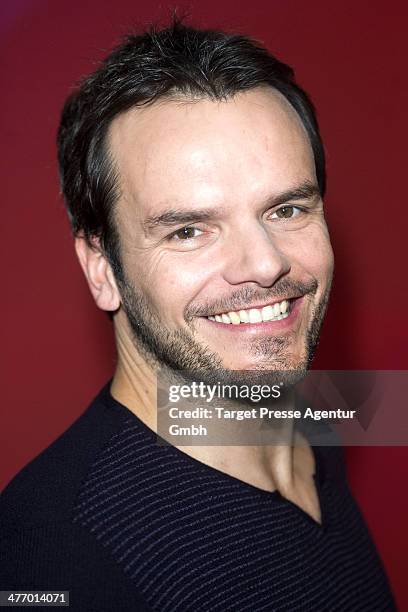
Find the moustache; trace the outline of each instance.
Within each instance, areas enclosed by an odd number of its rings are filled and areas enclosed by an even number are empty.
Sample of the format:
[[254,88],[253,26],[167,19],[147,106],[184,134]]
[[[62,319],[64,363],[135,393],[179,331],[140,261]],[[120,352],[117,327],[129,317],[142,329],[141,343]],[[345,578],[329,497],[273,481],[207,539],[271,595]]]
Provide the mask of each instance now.
[[185,310],[184,316],[186,321],[191,321],[194,317],[201,316],[210,316],[217,312],[226,312],[247,309],[253,304],[258,303],[265,303],[280,299],[288,299],[300,297],[309,293],[313,294],[317,292],[318,285],[317,281],[313,279],[307,282],[303,282],[284,278],[275,283],[272,287],[262,290],[260,288],[244,287],[227,296],[218,299],[213,301],[199,304],[190,304]]

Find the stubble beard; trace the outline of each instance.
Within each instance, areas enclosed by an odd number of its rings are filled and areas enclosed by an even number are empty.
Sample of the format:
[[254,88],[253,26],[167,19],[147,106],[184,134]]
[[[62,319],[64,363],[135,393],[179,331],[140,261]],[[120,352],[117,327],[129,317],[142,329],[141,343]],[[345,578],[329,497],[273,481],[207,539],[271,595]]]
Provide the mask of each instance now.
[[[249,343],[248,348],[256,363],[254,369],[241,371],[228,369],[224,367],[221,357],[202,342],[197,340],[193,314],[201,309],[191,308],[185,313],[187,328],[172,330],[165,327],[142,292],[121,275],[117,280],[122,300],[122,305],[128,320],[136,348],[154,371],[178,373],[187,378],[212,383],[219,382],[227,384],[268,384],[283,383],[285,387],[291,387],[304,378],[312,362],[318,342],[328,303],[331,280],[319,302],[313,307],[310,322],[306,332],[301,355],[293,355],[290,348],[293,343],[293,333],[262,337]],[[275,297],[282,294],[290,287],[296,286],[299,290],[300,284],[284,280],[273,289]],[[313,281],[308,287],[302,286],[307,292],[305,299],[310,298],[317,291],[317,282]]]

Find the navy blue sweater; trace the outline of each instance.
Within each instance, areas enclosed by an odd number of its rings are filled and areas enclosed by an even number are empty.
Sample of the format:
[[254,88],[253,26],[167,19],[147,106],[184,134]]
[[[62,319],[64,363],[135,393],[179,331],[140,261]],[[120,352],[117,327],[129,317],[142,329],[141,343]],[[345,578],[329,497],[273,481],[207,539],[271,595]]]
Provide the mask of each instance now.
[[341,450],[337,448],[314,448],[316,467],[315,481],[322,511],[322,526],[277,492],[266,492],[194,460],[173,446],[157,444],[155,434],[124,406],[112,399],[107,385],[83,415],[56,441],[18,474],[0,497],[1,544],[0,549],[0,590],[70,590],[70,610],[89,612],[151,611],[166,612],[350,611],[378,612],[396,610],[384,571],[363,519],[347,486]]

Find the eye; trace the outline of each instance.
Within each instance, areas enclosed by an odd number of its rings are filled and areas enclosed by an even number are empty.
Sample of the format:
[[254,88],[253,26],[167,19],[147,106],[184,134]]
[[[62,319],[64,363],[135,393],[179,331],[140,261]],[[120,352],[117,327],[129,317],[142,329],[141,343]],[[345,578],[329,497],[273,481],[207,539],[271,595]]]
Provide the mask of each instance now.
[[271,216],[271,218],[286,219],[294,218],[303,212],[301,208],[300,207],[292,206],[282,206],[282,207],[276,210]]
[[184,241],[195,238],[203,232],[197,228],[193,226],[186,226],[169,235],[168,238],[169,240],[176,239],[174,240]]

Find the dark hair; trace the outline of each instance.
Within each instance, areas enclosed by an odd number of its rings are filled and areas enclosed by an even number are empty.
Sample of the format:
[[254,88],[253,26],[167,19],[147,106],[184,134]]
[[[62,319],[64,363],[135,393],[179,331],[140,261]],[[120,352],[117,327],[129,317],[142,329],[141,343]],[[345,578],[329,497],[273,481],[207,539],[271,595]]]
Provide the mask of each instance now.
[[224,101],[236,93],[267,84],[281,92],[297,112],[309,136],[314,155],[318,184],[323,197],[325,189],[325,156],[313,105],[307,95],[295,82],[292,68],[276,59],[261,44],[246,36],[211,30],[200,30],[185,26],[175,19],[169,27],[151,30],[139,35],[128,35],[122,44],[111,52],[96,71],[82,81],[79,87],[67,100],[63,110],[57,139],[61,184],[72,228],[76,235],[82,233],[89,243],[94,236],[99,238],[103,249],[115,267],[119,260],[119,242],[113,221],[113,210],[117,197],[117,176],[114,165],[105,146],[105,138],[110,124],[116,116],[134,106],[147,104],[165,96],[200,97]]

